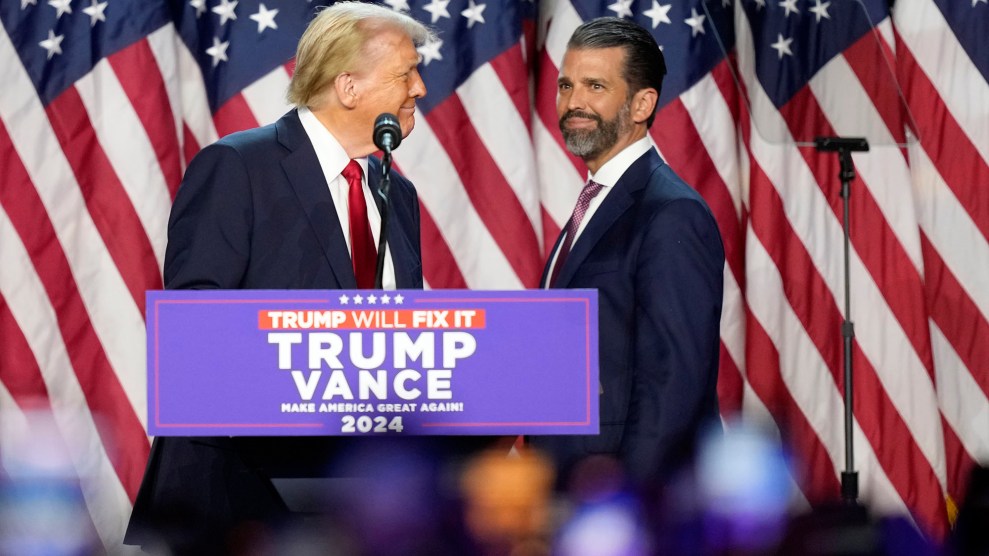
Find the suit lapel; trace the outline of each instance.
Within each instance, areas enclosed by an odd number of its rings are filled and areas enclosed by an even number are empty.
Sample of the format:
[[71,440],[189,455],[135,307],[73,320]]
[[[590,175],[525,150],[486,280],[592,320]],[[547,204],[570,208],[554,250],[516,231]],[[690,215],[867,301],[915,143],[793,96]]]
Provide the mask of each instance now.
[[353,289],[357,286],[345,238],[326,181],[312,145],[307,136],[296,111],[294,110],[281,118],[276,124],[279,141],[292,152],[281,161],[282,167],[302,205],[310,224],[315,231],[325,257],[340,287],[346,289]]
[[645,186],[653,169],[662,162],[655,150],[652,148],[637,159],[625,172],[592,216],[589,222],[572,247],[558,278],[557,287],[567,287],[577,270],[605,234],[619,218],[633,205],[634,195]]

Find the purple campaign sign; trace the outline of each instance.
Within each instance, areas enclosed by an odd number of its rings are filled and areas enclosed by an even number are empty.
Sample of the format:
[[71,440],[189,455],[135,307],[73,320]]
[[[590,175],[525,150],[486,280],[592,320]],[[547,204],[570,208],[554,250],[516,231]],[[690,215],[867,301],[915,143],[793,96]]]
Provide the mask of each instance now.
[[208,291],[147,291],[149,434],[159,436],[443,435],[598,434],[598,343],[597,290],[435,291],[252,290]]

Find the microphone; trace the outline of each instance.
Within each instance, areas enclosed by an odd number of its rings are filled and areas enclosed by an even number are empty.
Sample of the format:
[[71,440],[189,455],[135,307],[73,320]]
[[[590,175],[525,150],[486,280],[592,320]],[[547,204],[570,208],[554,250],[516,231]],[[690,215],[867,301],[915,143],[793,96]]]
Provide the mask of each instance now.
[[387,153],[398,147],[402,139],[401,129],[396,117],[389,113],[382,113],[376,118],[373,133],[373,140],[376,147]]

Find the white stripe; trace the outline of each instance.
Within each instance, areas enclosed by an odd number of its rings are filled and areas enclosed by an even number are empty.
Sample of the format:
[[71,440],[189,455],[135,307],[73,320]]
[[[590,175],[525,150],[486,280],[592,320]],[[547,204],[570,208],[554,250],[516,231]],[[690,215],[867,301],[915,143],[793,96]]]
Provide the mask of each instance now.
[[469,288],[474,289],[519,289],[523,287],[522,283],[489,232],[469,199],[452,162],[433,132],[426,118],[418,117],[414,131],[403,142],[401,149],[395,152],[395,159],[405,175],[415,184],[421,201],[431,215],[450,249]]
[[727,262],[724,267],[724,285],[723,304],[720,325],[720,337],[727,351],[743,378],[746,376],[745,369],[745,321],[746,317],[745,304],[741,290]]
[[[0,115],[10,133],[11,139],[44,205],[66,257],[97,336],[130,402],[142,424],[146,422],[145,350],[144,321],[111,257],[107,251],[87,209],[72,171],[63,153],[45,112],[23,67],[18,62],[0,65],[0,82],[7,84],[5,94],[0,95]],[[0,59],[19,60],[6,33],[0,34]]]
[[[197,62],[176,32],[172,24],[167,24],[148,36],[148,42],[162,71],[172,104],[173,113],[184,122],[201,148],[217,140],[218,134],[213,123],[206,93],[205,84]],[[181,122],[179,128],[179,137],[184,137]]]
[[[851,320],[856,323],[857,340],[863,352],[872,364],[884,389],[903,418],[915,441],[942,483],[947,479],[942,434],[933,382],[917,353],[912,349],[890,349],[889,346],[911,346],[909,339],[885,302],[882,291],[878,288],[856,252],[853,248],[850,254],[851,291],[855,292]],[[843,236],[841,226],[799,152],[792,144],[792,139],[779,146],[767,145],[754,133],[750,141],[753,154],[774,186],[783,203],[786,216],[826,283],[836,306],[844,299]],[[786,129],[785,123],[752,73],[742,71],[755,112],[774,129]],[[747,23],[735,27],[740,66],[753,52],[750,32]],[[745,64],[746,70],[751,70],[751,62]],[[751,269],[747,267],[747,276],[751,276]]]
[[[909,183],[909,169],[897,144],[859,80],[843,56],[836,56],[811,79],[809,85],[822,110],[838,136],[864,137],[869,141],[870,151],[852,153],[855,168],[875,200],[885,219],[905,251],[918,274],[922,274],[923,263],[912,196],[904,194],[905,184]],[[887,87],[894,87],[893,75],[889,75]],[[875,70],[885,73],[886,67]]]
[[[827,451],[836,474],[844,468],[845,441],[843,424],[844,402],[826,364],[798,318],[787,303],[780,276],[774,262],[750,229],[746,252],[748,273],[746,288],[746,297],[753,315],[766,332],[778,351],[781,377],[788,390]],[[870,444],[855,419],[853,429],[854,464],[860,475],[860,497],[873,509],[901,514],[907,514],[905,504],[886,476]]]
[[713,76],[709,73],[679,96],[692,122],[732,200],[736,218],[741,220],[741,192],[739,185],[738,157],[736,127],[732,114]]
[[103,150],[110,162],[137,215],[140,220],[154,252],[159,272],[163,265],[167,231],[167,222],[171,200],[168,187],[152,143],[109,62],[103,58],[92,71],[76,82],[76,87]]
[[975,66],[955,36],[940,10],[932,0],[914,0],[905,2],[898,2],[894,11],[894,22],[901,37],[920,67],[929,78],[948,109],[969,138],[984,160],[989,161],[989,104],[989,84]]
[[[173,118],[174,131],[180,145],[184,142],[184,128],[182,118],[182,107],[179,75],[176,50],[177,46],[172,42],[175,38],[173,27],[169,24],[160,28],[146,37],[146,41],[156,62],[163,81]],[[179,156],[182,161],[181,167],[184,169],[187,163],[184,159],[180,148]]]
[[989,242],[977,227],[966,210],[940,175],[922,147],[918,145],[909,149],[911,165],[913,193],[916,198],[918,220],[926,236],[979,311],[984,319],[989,320],[989,264]]
[[583,21],[569,1],[560,1],[552,14],[544,44],[544,49],[555,66],[559,68],[566,50],[566,46],[573,32]]
[[270,72],[245,88],[241,92],[248,106],[260,125],[266,125],[274,122],[291,109],[292,105],[287,102],[286,95],[290,81],[289,75],[284,66],[279,66]]
[[989,464],[989,400],[981,387],[972,377],[945,336],[932,320],[930,324],[940,406],[945,418],[956,433],[968,454],[977,462],[983,465]]
[[512,99],[508,94],[501,80],[490,64],[483,64],[457,90],[457,94],[480,139],[490,154],[527,215],[534,231],[541,230],[538,186],[535,161],[529,133]]
[[[50,398],[56,421],[68,445],[73,465],[80,479],[83,495],[104,546],[109,547],[120,545],[131,508],[128,497],[107,455],[83,393],[68,356],[54,311],[51,306],[43,285],[33,269],[32,263],[5,211],[0,207],[0,250],[3,254],[4,264],[0,265],[0,291],[11,313],[21,329],[39,367]],[[8,43],[6,33],[0,33],[0,52]]]

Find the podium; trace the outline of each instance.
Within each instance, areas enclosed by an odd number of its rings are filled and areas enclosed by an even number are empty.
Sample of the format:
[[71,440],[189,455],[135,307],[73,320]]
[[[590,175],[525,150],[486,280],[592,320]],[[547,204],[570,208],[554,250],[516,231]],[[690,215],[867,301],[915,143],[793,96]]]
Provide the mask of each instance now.
[[540,290],[510,291],[177,290],[147,292],[148,434],[160,437],[194,437],[239,454],[253,468],[269,478],[291,511],[315,511],[320,500],[312,493],[354,488],[353,470],[340,452],[368,452],[394,445],[445,455],[475,451],[493,436],[598,434],[598,331],[596,290]]

